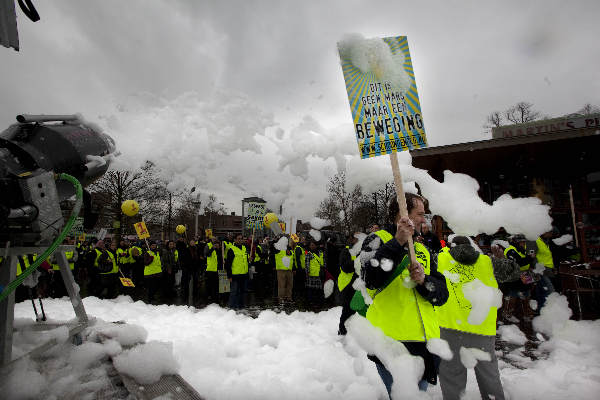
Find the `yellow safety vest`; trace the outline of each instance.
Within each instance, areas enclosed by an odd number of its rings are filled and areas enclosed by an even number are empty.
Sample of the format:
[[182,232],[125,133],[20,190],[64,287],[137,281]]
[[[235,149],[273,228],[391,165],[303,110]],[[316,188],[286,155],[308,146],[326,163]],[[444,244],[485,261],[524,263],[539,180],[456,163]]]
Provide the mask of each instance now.
[[[102,272],[99,274],[113,274],[118,273],[119,270],[115,260],[114,256],[110,251],[106,250],[105,250],[108,254],[109,258],[112,262],[113,266],[112,270],[108,272]],[[94,265],[97,269],[98,267],[98,263],[99,259],[103,252],[95,248],[96,254]]]
[[309,276],[314,277],[320,276],[320,270],[322,267],[324,263],[323,257],[323,253],[319,251],[319,255],[312,252],[310,252],[313,256],[310,261],[309,266]]
[[536,258],[537,262],[543,264],[547,268],[553,268],[554,266],[552,254],[547,244],[540,238],[536,239],[537,249]]
[[257,250],[260,250],[262,253],[262,247],[259,245],[257,245],[254,254],[254,261],[255,263],[260,261],[261,259],[261,258]]
[[[296,245],[296,246],[293,251],[293,257],[294,267],[295,269],[300,268],[305,269],[306,265],[305,251],[300,245]],[[296,253],[297,249],[299,249],[301,253],[300,262],[300,266],[296,266]]]
[[246,247],[242,245],[241,249],[234,245],[230,245],[229,248],[233,251],[235,256],[232,265],[232,275],[242,275],[248,273],[248,260],[247,256]]
[[446,278],[449,294],[449,298],[445,304],[436,308],[436,313],[438,317],[440,326],[445,328],[482,335],[492,336],[496,336],[497,307],[491,307],[485,320],[479,325],[473,325],[468,322],[468,317],[472,308],[472,303],[463,296],[463,285],[478,279],[484,284],[491,287],[498,288],[498,285],[495,279],[491,260],[488,256],[481,254],[474,265],[464,265],[457,262],[448,252],[438,254],[438,271],[442,273],[446,271],[460,275],[460,281],[456,283]]
[[133,255],[133,251],[135,248],[138,252],[138,256],[141,256],[142,254],[143,253],[141,248],[137,246],[133,246],[128,249],[128,257],[129,263],[135,263],[136,260],[135,259]]
[[[22,273],[23,269],[21,266],[21,258],[23,261],[24,266],[23,264],[24,269],[27,269],[29,266],[28,258],[27,255],[23,255],[23,256],[18,258],[17,265],[17,274],[15,275],[19,276]],[[0,258],[0,262],[1,264],[3,260],[1,256]]]
[[[74,253],[73,251],[65,251],[65,255],[67,259],[71,270],[74,270],[74,262],[72,261]],[[57,263],[53,263],[52,265],[52,269],[56,271],[59,271],[60,269],[59,265]]]
[[[207,267],[206,271],[211,272],[216,272],[218,268],[218,257],[216,249],[215,250],[207,259]],[[209,249],[213,249],[213,245],[210,241],[207,245]]]
[[149,250],[147,251],[149,255],[154,257],[151,263],[144,268],[144,276],[148,276],[158,274],[162,272],[162,266],[160,258],[160,255],[158,251],[155,254],[153,251]]
[[[340,267],[340,273],[338,276],[338,288],[340,292],[350,283],[354,274],[354,272],[348,272],[350,273],[344,272]],[[353,262],[356,258],[356,256],[351,256]],[[349,249],[349,246],[346,246],[346,249]]]
[[[289,256],[286,255],[286,250],[282,250],[275,254],[275,262],[276,270],[292,270],[293,264],[293,253]],[[283,262],[283,258],[288,258],[288,266],[286,266]]]
[[[409,289],[404,286],[404,279],[410,276],[408,267],[387,286],[374,297],[373,303],[368,309],[366,317],[373,325],[380,328],[388,336],[396,340],[407,341],[425,342],[429,339],[441,337],[438,322],[433,305],[419,294],[414,288]],[[417,260],[423,267],[426,275],[430,274],[430,254],[423,244],[415,241],[414,246]],[[385,231],[386,236],[379,231],[375,233],[385,242],[389,241],[393,236]]]
[[[517,250],[515,246],[510,245],[509,247],[504,250],[504,256],[507,257],[507,253],[512,249],[516,251],[518,255],[522,256],[520,257],[525,257],[525,255]],[[528,263],[527,265],[523,266],[520,267],[520,270],[523,271],[529,270],[530,266]]]
[[132,257],[130,255],[130,249],[126,249],[118,248],[116,251],[116,256],[119,264],[124,265],[124,264],[133,263],[134,261]]

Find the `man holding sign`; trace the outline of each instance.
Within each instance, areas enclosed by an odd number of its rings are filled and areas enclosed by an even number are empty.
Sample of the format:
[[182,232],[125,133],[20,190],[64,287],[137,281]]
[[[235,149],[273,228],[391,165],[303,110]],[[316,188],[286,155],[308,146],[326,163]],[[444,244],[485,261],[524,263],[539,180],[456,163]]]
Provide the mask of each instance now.
[[[425,211],[424,200],[418,196],[404,193],[396,152],[427,146],[422,116],[407,39],[403,36],[367,39],[355,34],[343,40],[338,46],[359,152],[362,159],[389,154],[398,199],[389,206],[390,220],[396,224],[371,234],[363,243],[363,254],[376,250],[374,258],[362,265],[365,285],[373,295],[373,302],[366,312],[366,318],[388,336],[403,343],[411,354],[424,359],[425,371],[419,383],[419,390],[426,390],[428,383],[436,384],[439,358],[427,350],[427,340],[440,337],[440,331],[434,307],[444,304],[448,297],[445,278],[437,272],[437,257],[420,243],[413,243],[413,236],[425,221],[424,216]],[[391,398],[393,378],[387,367],[376,357],[371,356]]]
[[[377,231],[363,242],[363,251],[370,251],[371,243],[377,236],[382,242],[373,258],[363,269],[364,279],[368,289],[377,290],[365,317],[375,326],[379,327],[388,337],[401,341],[412,355],[422,357],[426,368],[419,384],[420,390],[426,390],[428,383],[436,384],[440,358],[428,351],[427,342],[432,338],[440,339],[440,330],[434,308],[443,305],[448,299],[448,290],[444,276],[437,271],[437,256],[419,242],[412,242],[417,261],[410,262],[409,252],[407,248],[409,240],[418,233],[418,229],[424,221],[425,208],[423,199],[419,196],[407,193],[405,198],[408,209],[408,217],[400,217],[398,205],[395,199],[391,202],[388,212],[392,220],[398,221],[396,225],[387,226],[384,230]],[[369,356],[375,363],[390,396],[393,379],[391,374],[377,357]]]

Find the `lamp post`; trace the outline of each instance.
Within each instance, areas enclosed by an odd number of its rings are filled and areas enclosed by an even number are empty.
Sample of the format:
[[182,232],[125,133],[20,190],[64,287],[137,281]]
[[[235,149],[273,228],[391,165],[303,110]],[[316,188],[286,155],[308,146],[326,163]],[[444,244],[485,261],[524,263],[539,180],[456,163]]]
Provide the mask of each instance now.
[[[201,205],[200,194],[198,194],[192,202],[193,207],[194,205],[195,211],[195,235],[194,239],[198,239],[198,219]],[[193,187],[190,192],[191,193],[195,192],[196,187]]]

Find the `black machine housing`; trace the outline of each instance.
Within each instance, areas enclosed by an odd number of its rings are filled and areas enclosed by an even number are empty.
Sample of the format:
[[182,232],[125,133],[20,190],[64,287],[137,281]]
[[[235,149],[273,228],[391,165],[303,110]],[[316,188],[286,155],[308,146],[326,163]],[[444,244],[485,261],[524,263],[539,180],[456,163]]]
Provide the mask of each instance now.
[[[18,115],[17,119],[18,123],[10,126],[0,134],[0,245],[4,246],[8,240],[13,245],[32,245],[45,244],[53,240],[58,234],[64,223],[59,203],[73,196],[75,192],[73,185],[67,181],[57,180],[55,174],[64,173],[71,175],[78,179],[84,187],[92,183],[106,172],[115,153],[115,144],[112,138],[91,124],[84,122],[79,115]],[[89,214],[89,204],[85,204],[83,209]],[[92,216],[88,215],[88,223],[83,223],[89,227]],[[90,195],[86,193],[85,198],[89,201]]]

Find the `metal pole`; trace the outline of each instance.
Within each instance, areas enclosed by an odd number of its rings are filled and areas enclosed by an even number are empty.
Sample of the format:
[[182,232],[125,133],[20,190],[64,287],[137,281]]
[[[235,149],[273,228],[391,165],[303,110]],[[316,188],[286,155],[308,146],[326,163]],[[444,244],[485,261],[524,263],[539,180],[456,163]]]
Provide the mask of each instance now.
[[575,212],[573,196],[572,186],[570,183],[569,188],[570,205],[573,227],[573,234],[575,241],[576,247],[579,247],[578,235],[576,223],[576,219]]
[[[15,291],[13,291],[4,301],[0,302],[0,321],[4,325],[0,329],[0,366],[4,366],[10,362],[12,358],[12,344],[14,315]],[[4,287],[9,284],[14,277],[16,277],[18,257],[16,255],[12,255],[5,258],[3,265],[0,269],[0,284]]]
[[80,323],[88,324],[88,318],[79,293],[79,288],[75,283],[64,249],[55,253],[59,265],[62,278],[77,317]]

